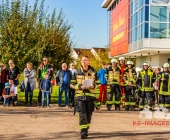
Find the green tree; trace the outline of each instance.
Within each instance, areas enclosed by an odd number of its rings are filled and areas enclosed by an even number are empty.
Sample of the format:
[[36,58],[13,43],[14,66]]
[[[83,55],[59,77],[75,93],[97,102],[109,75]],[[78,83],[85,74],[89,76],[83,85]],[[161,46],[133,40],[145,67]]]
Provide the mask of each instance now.
[[74,46],[72,39],[70,37],[70,30],[72,27],[72,25],[68,24],[68,21],[65,21],[65,16],[63,13],[62,8],[57,16],[55,8],[52,15],[48,14],[48,7],[45,11],[44,6],[44,0],[41,0],[40,6],[38,7],[39,0],[35,0],[33,8],[29,6],[28,1],[20,0],[14,0],[9,4],[9,0],[5,0],[7,1],[0,6],[0,60],[7,64],[9,59],[13,59],[18,66],[22,71],[27,62],[33,62],[34,66],[38,66],[41,61],[43,56],[49,57],[50,61],[53,65],[55,69],[59,69],[62,62],[68,63],[72,61],[71,52],[71,47]]
[[82,57],[82,56],[87,55],[90,59],[90,64],[97,72],[100,68],[101,70],[101,64],[102,62],[109,63],[110,63],[110,59],[108,55],[109,51],[109,49],[107,48],[103,49],[99,49],[96,51],[97,55],[94,55],[91,51],[90,49],[81,49],[79,55],[79,59],[75,62],[77,62],[77,67],[78,69],[81,65],[81,61],[80,61]]

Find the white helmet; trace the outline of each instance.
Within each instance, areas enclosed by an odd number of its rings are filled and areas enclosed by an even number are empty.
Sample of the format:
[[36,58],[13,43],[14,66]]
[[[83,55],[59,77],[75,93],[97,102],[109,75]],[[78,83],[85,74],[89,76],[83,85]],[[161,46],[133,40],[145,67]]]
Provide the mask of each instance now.
[[164,69],[166,67],[169,68],[169,64],[168,63],[164,63],[163,66]]
[[133,65],[133,62],[129,60],[128,62],[127,60],[127,65]]
[[125,62],[125,58],[124,57],[120,57],[119,60],[120,62],[120,60],[124,60]]
[[113,58],[112,60],[111,58],[111,63],[118,63],[117,59]]
[[143,67],[145,65],[149,66],[149,62],[147,61],[146,60],[143,64]]

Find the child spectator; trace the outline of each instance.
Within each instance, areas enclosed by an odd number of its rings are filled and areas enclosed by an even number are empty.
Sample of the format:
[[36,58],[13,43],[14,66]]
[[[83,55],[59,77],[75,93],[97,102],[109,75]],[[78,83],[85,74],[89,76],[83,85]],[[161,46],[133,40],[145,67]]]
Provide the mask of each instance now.
[[17,88],[14,84],[14,81],[13,80],[9,80],[9,83],[10,93],[11,94],[7,95],[5,89],[3,91],[3,96],[4,100],[9,101],[9,105],[11,100],[13,103],[10,105],[14,106],[12,105],[17,105]]
[[4,96],[3,95],[4,99],[4,104],[3,105],[4,107],[9,106],[9,98],[7,98],[9,94],[10,96],[10,87],[9,83],[5,83]]
[[[106,77],[107,73],[107,66],[105,62],[103,62],[102,65],[102,69],[99,70],[97,76],[99,78],[100,82],[101,86],[100,84],[100,88],[99,101],[104,103],[102,104],[105,104],[106,100],[107,90],[107,81]],[[103,96],[103,100],[102,101],[102,96]],[[104,97],[103,94],[103,92],[104,93]]]
[[46,95],[47,107],[47,108],[51,107],[49,105],[49,97],[51,90],[51,81],[50,81],[48,73],[46,72],[44,75],[44,79],[42,79],[40,84],[40,88],[42,92],[42,109],[44,106],[44,101]]

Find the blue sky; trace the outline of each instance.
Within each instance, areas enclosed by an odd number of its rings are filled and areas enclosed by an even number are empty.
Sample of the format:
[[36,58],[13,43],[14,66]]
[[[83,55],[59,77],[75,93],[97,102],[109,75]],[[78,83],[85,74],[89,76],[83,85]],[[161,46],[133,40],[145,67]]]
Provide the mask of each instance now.
[[[77,44],[76,47],[82,47],[86,48],[97,47],[103,47],[108,44],[107,21],[107,10],[100,7],[103,1],[104,0],[45,0],[45,7],[49,6],[49,13],[53,13],[52,12],[55,7],[58,14],[62,6],[64,14],[66,14],[66,18],[65,19],[71,24],[73,24],[73,28],[70,30],[73,41]],[[32,5],[34,4],[34,0],[29,0],[29,4]]]

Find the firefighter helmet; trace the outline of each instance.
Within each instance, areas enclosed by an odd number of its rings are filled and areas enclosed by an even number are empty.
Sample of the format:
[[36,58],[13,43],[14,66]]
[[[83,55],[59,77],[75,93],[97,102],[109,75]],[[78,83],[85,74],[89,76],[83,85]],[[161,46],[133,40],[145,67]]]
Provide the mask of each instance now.
[[133,65],[133,61],[129,61],[131,60],[127,61],[127,65]]
[[143,67],[145,65],[149,66],[149,62],[147,61],[146,60],[143,64]]
[[112,60],[111,58],[111,63],[118,63],[117,59],[113,58]]
[[169,64],[168,63],[164,63],[163,66],[164,69],[166,67],[169,68]]
[[119,60],[120,62],[120,60],[124,60],[125,62],[125,58],[124,57],[120,57]]

